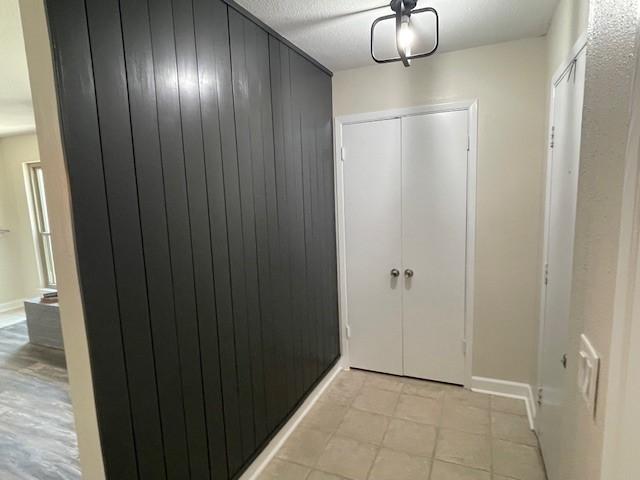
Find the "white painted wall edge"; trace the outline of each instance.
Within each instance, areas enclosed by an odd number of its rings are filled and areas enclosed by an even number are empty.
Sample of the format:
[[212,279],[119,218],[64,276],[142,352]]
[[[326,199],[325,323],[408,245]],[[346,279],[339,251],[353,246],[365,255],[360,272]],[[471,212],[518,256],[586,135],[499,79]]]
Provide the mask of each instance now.
[[508,381],[498,379],[474,376],[472,380],[471,390],[475,392],[489,394],[504,397],[518,399],[525,401],[529,423],[531,430],[535,430],[534,426],[534,422],[536,415],[536,405],[531,385],[523,383]]
[[342,356],[323,379],[307,397],[303,403],[257,457],[238,480],[256,480],[289,437],[315,404],[323,393],[340,372],[345,368]]
[[25,298],[20,298],[22,299],[18,299],[3,303],[0,304],[0,313],[6,312],[12,310],[19,308],[23,306],[23,302],[27,299]]

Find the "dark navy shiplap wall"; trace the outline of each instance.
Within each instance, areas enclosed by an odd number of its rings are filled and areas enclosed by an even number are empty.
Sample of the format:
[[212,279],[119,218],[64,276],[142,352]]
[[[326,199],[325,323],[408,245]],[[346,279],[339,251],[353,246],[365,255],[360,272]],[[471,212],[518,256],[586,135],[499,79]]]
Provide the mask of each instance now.
[[236,479],[339,357],[330,73],[227,0],[46,0],[53,47],[64,146],[71,191],[78,262],[105,468],[109,479]]

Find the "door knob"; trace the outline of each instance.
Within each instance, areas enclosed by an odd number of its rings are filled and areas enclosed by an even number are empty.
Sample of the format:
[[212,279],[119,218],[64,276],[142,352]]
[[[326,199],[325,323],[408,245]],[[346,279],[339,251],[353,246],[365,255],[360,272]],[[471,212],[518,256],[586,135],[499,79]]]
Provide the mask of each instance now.
[[392,277],[396,278],[399,277],[400,273],[399,269],[393,268],[390,273]]
[[412,278],[414,275],[414,271],[410,269],[406,269],[404,273],[406,278]]

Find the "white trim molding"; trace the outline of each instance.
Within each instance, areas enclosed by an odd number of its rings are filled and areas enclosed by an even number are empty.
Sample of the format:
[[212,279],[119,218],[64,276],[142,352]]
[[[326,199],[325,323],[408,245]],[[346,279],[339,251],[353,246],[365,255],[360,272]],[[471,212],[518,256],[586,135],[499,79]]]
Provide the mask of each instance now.
[[340,338],[344,363],[346,367],[350,366],[348,341],[346,331],[348,319],[346,269],[346,249],[343,166],[342,159],[342,127],[348,124],[361,123],[433,113],[457,111],[468,111],[469,128],[468,176],[467,183],[467,241],[465,309],[465,338],[463,339],[465,347],[465,387],[472,388],[474,286],[476,212],[476,195],[478,151],[478,99],[465,99],[457,101],[412,107],[334,117],[334,160],[336,211],[336,232],[337,238],[340,333]]
[[2,313],[22,307],[24,302],[27,298],[22,298],[0,304],[0,313]]
[[240,477],[239,480],[256,480],[275,456],[278,451],[315,404],[323,393],[337,376],[345,367],[341,357],[332,368],[298,408],[295,412]]
[[472,381],[471,389],[475,392],[510,398],[518,399],[525,402],[527,411],[528,418],[531,430],[535,430],[534,426],[534,422],[536,415],[536,404],[533,393],[533,390],[530,384],[483,377],[473,376]]

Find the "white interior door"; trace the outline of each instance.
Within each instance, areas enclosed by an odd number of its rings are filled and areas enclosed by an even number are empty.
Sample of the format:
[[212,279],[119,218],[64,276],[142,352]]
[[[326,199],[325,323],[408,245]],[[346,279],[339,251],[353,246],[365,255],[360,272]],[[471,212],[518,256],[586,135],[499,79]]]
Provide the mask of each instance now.
[[402,119],[402,241],[404,277],[403,306],[404,340],[404,375],[459,384],[464,384],[464,350],[467,216],[468,110],[410,116]]
[[546,284],[544,288],[543,322],[540,355],[540,372],[541,402],[536,421],[536,428],[540,439],[541,447],[550,480],[560,480],[561,425],[563,421],[563,407],[566,401],[568,379],[566,374],[571,288],[580,148],[581,124],[584,92],[585,56],[584,50],[555,84],[553,111],[553,142],[549,175],[546,235]]
[[401,164],[400,160],[401,144],[400,119],[387,120],[344,125],[342,130],[345,159],[343,166],[346,252],[347,313],[349,325],[349,350],[350,362],[353,367],[399,375],[403,373],[402,358],[401,277],[391,274],[394,269],[401,271]]

